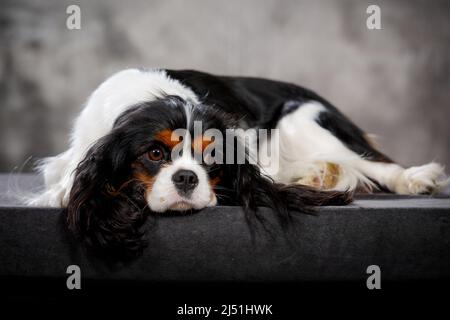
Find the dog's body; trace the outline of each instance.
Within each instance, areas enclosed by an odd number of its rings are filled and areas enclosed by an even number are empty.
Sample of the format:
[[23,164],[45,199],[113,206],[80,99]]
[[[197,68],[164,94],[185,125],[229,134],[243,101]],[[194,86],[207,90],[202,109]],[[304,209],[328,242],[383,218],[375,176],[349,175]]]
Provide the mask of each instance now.
[[[167,150],[171,148],[161,133],[183,126],[190,130],[193,120],[205,121],[207,128],[218,127],[221,131],[230,126],[236,128],[278,129],[280,146],[274,155],[279,161],[279,171],[267,170],[260,162],[259,167],[277,183],[285,185],[308,185],[324,190],[350,191],[359,187],[369,190],[380,188],[403,194],[414,194],[435,192],[446,183],[442,166],[432,163],[418,167],[404,168],[392,161],[375,148],[366,134],[328,102],[313,92],[295,85],[281,82],[254,78],[216,76],[196,71],[148,70],[129,69],[119,72],[107,80],[91,95],[86,106],[76,121],[71,140],[71,147],[60,155],[46,159],[41,167],[45,180],[45,191],[30,202],[35,205],[56,206],[68,206],[74,217],[73,224],[79,224],[84,218],[80,209],[87,205],[85,199],[95,197],[95,190],[81,196],[83,186],[78,186],[76,182],[90,180],[93,186],[99,174],[88,165],[89,161],[96,164],[96,170],[110,169],[99,189],[106,184],[115,192],[121,192],[125,178],[120,181],[109,175],[119,176],[123,173],[127,178],[131,174],[116,171],[127,161],[133,164],[133,180],[139,179],[146,188],[145,200],[152,211],[197,209],[222,202],[218,195],[221,184],[230,179],[224,188],[233,188],[237,182],[242,184],[242,168],[235,173],[213,176],[208,169],[203,172],[200,166],[191,159],[174,160],[165,155]],[[163,123],[157,131],[150,133],[159,143],[164,142],[164,147],[152,149],[151,163],[146,159],[138,163],[132,162],[139,156],[138,145],[134,150],[134,158],[121,157],[117,154],[144,136],[136,135],[144,129],[130,130],[134,127],[145,128],[145,117],[153,127],[145,129],[149,132]],[[188,201],[178,192],[173,201],[163,197],[174,187],[168,183],[180,169],[189,171],[195,177],[193,201]],[[264,203],[249,195],[252,200],[234,201],[238,205],[259,205]],[[113,148],[127,140],[128,145],[117,151]],[[173,184],[187,182],[190,177],[184,176]],[[259,141],[260,146],[270,143],[270,137],[265,141]],[[165,163],[155,168],[151,166],[161,161]],[[104,160],[104,154],[110,152],[110,156]],[[235,120],[230,124],[228,115]],[[99,157],[104,165],[97,164]],[[233,204],[228,196],[226,203]],[[83,229],[89,228],[88,222]]]

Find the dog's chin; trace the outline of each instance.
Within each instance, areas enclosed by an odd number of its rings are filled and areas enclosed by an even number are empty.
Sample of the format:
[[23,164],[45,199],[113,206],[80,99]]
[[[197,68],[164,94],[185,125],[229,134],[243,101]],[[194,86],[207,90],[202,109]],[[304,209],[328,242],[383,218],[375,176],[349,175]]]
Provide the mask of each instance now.
[[172,211],[186,211],[194,209],[194,205],[192,204],[187,201],[181,200],[182,201],[178,201],[169,206],[167,210]]
[[216,206],[217,202],[217,199],[214,192],[210,192],[209,202],[201,201],[196,202],[181,197],[177,197],[174,199],[165,199],[164,206],[156,206],[152,205],[152,202],[148,201],[148,205],[151,211],[158,213],[179,213],[181,214],[185,212],[192,212],[200,210],[206,207]]
[[199,210],[205,207],[185,199],[177,199],[170,202],[168,200],[165,205],[165,206],[158,207],[152,206],[150,203],[149,206],[150,210],[156,213],[163,214],[171,214],[175,213],[182,214],[186,212],[192,212],[198,210]]

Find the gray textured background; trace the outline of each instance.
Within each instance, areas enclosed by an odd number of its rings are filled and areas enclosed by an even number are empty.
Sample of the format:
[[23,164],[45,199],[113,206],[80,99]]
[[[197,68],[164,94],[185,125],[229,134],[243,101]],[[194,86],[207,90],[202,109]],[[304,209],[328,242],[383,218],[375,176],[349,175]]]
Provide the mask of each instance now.
[[[379,142],[386,153],[403,164],[410,165],[436,160],[450,166],[450,1],[355,1],[235,0],[222,1],[210,0],[112,1],[2,0],[0,7],[0,171],[9,171],[22,164],[29,156],[40,157],[54,154],[65,150],[70,126],[90,92],[105,78],[120,69],[133,66],[180,68],[193,68],[221,74],[259,76],[295,82],[313,89],[335,104],[365,130],[380,136]],[[82,30],[66,30],[66,7],[70,4],[80,4],[82,12]],[[378,4],[382,11],[382,30],[368,30],[365,25],[367,4]]]

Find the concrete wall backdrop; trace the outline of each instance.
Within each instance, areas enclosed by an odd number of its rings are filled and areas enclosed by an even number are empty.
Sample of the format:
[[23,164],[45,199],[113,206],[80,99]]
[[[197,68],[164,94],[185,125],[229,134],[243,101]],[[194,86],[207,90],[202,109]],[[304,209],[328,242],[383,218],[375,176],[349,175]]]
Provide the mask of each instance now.
[[[364,129],[380,136],[381,149],[406,166],[436,159],[450,167],[450,1],[375,1],[349,0],[345,1],[247,0],[202,0],[120,1],[2,0],[0,6],[0,171],[9,171],[20,165],[30,156],[43,157],[65,150],[70,126],[90,92],[105,78],[120,69],[133,66],[180,68],[193,68],[221,74],[259,76],[290,81],[312,88],[330,100]],[[367,30],[366,25],[366,8],[370,3],[381,6],[382,30]],[[67,30],[66,25],[66,6],[79,3],[81,10],[82,30]]]

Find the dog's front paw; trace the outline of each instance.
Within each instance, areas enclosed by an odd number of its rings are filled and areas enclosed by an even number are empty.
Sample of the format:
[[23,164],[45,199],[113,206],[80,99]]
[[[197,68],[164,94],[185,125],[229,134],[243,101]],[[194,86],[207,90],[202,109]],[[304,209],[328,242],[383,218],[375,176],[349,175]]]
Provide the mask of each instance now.
[[401,173],[395,186],[395,192],[399,194],[430,194],[439,192],[443,188],[450,182],[450,179],[446,177],[443,166],[436,163],[431,163],[421,166],[411,167],[405,170]]

